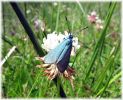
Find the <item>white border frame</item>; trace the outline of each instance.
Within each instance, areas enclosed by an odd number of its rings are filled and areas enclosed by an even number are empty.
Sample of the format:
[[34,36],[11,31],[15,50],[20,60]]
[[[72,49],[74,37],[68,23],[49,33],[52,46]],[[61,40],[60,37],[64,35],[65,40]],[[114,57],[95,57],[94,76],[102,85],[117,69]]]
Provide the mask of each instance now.
[[[108,2],[112,1],[112,2],[116,1],[117,2],[121,2],[122,3],[121,6],[121,53],[122,51],[121,60],[122,74],[123,76],[123,32],[122,34],[123,30],[123,12],[122,14],[123,10],[123,1],[121,0],[93,0],[95,1],[87,0],[35,0],[37,1],[29,0],[1,0],[0,3],[0,61],[1,63],[1,59],[2,53],[1,55],[2,49],[2,38],[1,40],[2,36],[1,36],[3,31],[2,26],[3,28],[2,24],[2,20],[3,22],[2,17],[2,2],[9,2],[13,1],[18,2],[74,2],[78,1],[85,2]],[[2,98],[2,83],[1,85],[2,81],[1,79],[2,75],[2,67],[0,67],[0,98],[4,99],[8,99],[6,98]],[[121,90],[122,95],[121,93],[121,99],[123,96],[123,77],[122,75],[121,82],[121,86],[122,92]],[[106,99],[106,100],[110,98],[95,98],[98,100],[98,99],[101,100],[99,99],[103,100],[101,99]],[[28,99],[26,98],[10,98],[13,99]],[[77,97],[73,98],[74,99],[70,98],[72,99],[70,100],[79,99],[80,99],[80,98],[75,98]],[[92,98],[85,99],[85,98],[81,98],[86,100],[90,99]],[[27,98],[30,99],[37,99],[35,98]],[[52,99],[50,98],[48,99],[47,97],[47,100]],[[44,99],[46,98],[42,98],[40,99]],[[94,99],[92,99],[92,100],[96,100]],[[118,99],[120,99],[119,97]]]

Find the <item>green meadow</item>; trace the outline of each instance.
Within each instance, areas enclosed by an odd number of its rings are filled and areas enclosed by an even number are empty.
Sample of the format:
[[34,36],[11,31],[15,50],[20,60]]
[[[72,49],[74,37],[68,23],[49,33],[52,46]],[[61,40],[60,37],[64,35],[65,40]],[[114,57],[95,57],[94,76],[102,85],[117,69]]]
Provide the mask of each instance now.
[[[68,98],[121,98],[121,2],[79,2],[81,3],[73,2],[56,2],[58,3],[52,2],[22,2],[18,4],[35,35],[36,39],[39,43],[41,48],[42,42],[43,44],[44,33],[41,28],[35,29],[35,23],[34,25],[35,18],[39,19],[45,22],[45,33],[46,35],[55,31],[57,33],[61,32],[62,34],[69,29],[66,21],[64,16],[67,16],[69,22],[70,30],[73,36],[78,38],[78,40],[80,47],[77,51],[75,56],[71,56],[69,64],[71,66],[75,69],[74,84],[75,88],[73,90],[69,81],[61,76],[59,78],[65,93]],[[14,11],[11,6],[9,2],[2,2],[3,30],[2,35],[2,60],[12,47],[16,46],[17,48],[2,66],[2,98],[60,98],[59,94],[59,90],[56,86],[52,80],[50,80],[45,76],[42,68],[40,69],[35,66],[43,63],[39,62],[34,58],[38,56],[33,45]],[[89,21],[87,16],[90,15],[92,11],[96,11],[97,16],[103,21],[101,29],[97,29],[96,24]],[[48,53],[43,49],[42,55],[46,55]],[[86,27],[86,29],[82,29]]]

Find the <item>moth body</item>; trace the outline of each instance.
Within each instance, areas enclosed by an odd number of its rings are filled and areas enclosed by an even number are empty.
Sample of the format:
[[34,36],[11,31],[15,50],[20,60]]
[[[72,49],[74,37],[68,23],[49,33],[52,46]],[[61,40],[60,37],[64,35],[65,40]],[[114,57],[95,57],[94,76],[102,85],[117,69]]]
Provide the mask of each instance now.
[[67,68],[69,63],[71,51],[72,47],[73,37],[71,34],[63,40],[57,47],[52,50],[45,56],[44,57],[44,62],[48,64],[56,64],[60,72],[63,73]]

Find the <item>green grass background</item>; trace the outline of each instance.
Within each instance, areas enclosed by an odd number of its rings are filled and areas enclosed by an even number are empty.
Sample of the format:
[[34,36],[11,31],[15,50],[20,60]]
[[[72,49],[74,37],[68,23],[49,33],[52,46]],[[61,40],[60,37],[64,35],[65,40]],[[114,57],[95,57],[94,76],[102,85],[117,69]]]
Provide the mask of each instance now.
[[[121,49],[120,45],[121,37],[120,38],[121,32],[121,3],[117,2],[116,4],[108,2],[82,2],[79,4],[75,2],[69,2],[67,3],[63,2],[57,3],[56,7],[50,2],[40,2],[36,3],[32,2],[33,3],[19,3],[20,8],[22,9],[24,14],[35,34],[37,39],[41,45],[42,43],[43,33],[40,29],[37,33],[34,27],[34,20],[35,16],[42,20],[46,21],[46,26],[47,34],[55,31],[59,32],[63,32],[68,29],[65,18],[67,16],[71,26],[71,30],[74,36],[78,37],[81,47],[78,51],[76,57],[71,57],[70,63],[74,63],[72,67],[75,68],[76,73],[74,82],[75,86],[75,90],[73,91],[69,81],[61,77],[61,82],[65,92],[68,97],[90,98],[93,97],[116,98],[120,98],[121,96]],[[2,67],[2,92],[3,98],[28,98],[26,97],[33,98],[42,98],[47,97],[45,98],[53,97],[58,98],[59,96],[57,92],[57,89],[53,82],[48,80],[43,74],[42,69],[36,68],[36,65],[41,63],[38,61],[36,61],[35,57],[38,56],[35,51],[32,44],[24,30],[15,13],[9,3],[6,2],[2,3],[3,12],[2,10],[3,18],[3,28],[4,30],[3,35],[12,43],[18,47],[20,53],[14,52],[11,56]],[[87,15],[94,10],[95,10],[101,19],[104,20],[104,29],[99,31],[95,29],[94,25],[90,24],[87,19]],[[11,47],[7,42],[3,41],[2,51],[3,59]],[[75,31],[88,25],[88,29],[82,31],[78,33]],[[16,33],[13,37],[10,33],[13,29]],[[116,32],[115,37],[111,37],[113,32]],[[28,14],[26,13],[27,9],[28,10],[32,11]],[[26,42],[23,38],[27,38]]]

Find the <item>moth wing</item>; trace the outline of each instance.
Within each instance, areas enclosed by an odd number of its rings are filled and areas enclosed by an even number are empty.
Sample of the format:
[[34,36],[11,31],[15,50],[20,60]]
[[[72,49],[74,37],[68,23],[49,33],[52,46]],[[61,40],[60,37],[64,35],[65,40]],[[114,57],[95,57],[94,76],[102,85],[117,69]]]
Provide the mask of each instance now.
[[67,68],[69,63],[70,57],[72,46],[72,41],[70,41],[69,45],[67,45],[64,49],[64,50],[60,56],[57,62],[57,66],[61,73],[62,72],[63,73]]
[[[57,47],[52,50],[45,56],[44,57],[44,62],[49,64],[54,63],[56,63],[59,57],[63,51],[66,45],[67,40],[64,40],[64,41],[60,43]],[[52,44],[51,43],[51,45],[52,45]]]

